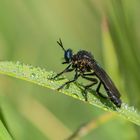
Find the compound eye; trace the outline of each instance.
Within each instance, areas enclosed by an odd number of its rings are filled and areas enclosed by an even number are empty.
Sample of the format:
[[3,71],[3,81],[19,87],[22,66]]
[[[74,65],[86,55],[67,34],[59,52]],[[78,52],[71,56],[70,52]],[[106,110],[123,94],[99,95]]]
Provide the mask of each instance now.
[[67,49],[69,50],[66,50],[64,55],[66,62],[70,62],[72,58],[73,54],[71,49]]

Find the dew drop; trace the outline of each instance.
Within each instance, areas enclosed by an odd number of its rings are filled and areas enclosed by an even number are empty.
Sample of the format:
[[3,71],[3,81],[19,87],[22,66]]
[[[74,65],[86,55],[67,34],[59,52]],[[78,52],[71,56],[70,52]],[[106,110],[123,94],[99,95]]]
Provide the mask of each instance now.
[[31,78],[35,78],[36,74],[35,73],[31,73]]

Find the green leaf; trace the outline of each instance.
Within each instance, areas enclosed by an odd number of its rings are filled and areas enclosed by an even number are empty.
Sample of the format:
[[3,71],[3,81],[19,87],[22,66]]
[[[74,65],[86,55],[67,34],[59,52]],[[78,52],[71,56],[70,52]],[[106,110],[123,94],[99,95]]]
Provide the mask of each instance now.
[[[56,89],[66,82],[68,80],[62,77],[56,80],[51,80],[52,76],[53,78],[55,74],[54,72],[48,72],[44,69],[42,69],[38,67],[34,67],[30,65],[26,65],[19,62],[13,63],[15,62],[10,62],[6,61],[4,62],[0,62],[0,73],[21,79],[27,81],[40,85],[44,87],[47,87],[51,89]],[[109,100],[103,99],[96,95],[96,93],[93,89],[92,91],[88,91],[88,103],[92,105],[96,106],[110,112],[114,112],[120,116],[138,125],[140,125],[140,115],[137,110],[133,107],[129,107],[126,103],[122,103],[122,104],[121,108],[118,108],[113,105]],[[70,96],[79,100],[85,101],[85,99],[82,93],[83,92],[82,87],[80,84],[76,83],[71,83],[73,84],[70,84],[69,88],[62,88],[64,89],[60,90],[60,93],[64,93],[66,95]]]
[[3,124],[2,123],[0,119],[0,140],[12,140],[11,136],[9,134]]

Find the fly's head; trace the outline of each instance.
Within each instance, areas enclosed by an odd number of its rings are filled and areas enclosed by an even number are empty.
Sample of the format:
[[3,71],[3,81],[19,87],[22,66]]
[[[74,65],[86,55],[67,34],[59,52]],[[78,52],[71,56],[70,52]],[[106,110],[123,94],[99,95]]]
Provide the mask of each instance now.
[[73,57],[73,53],[71,49],[64,50],[66,49],[63,47],[63,44],[60,38],[58,42],[57,40],[57,42],[63,50],[64,52],[64,56],[65,62],[63,62],[63,64],[68,63],[70,63],[71,62]]
[[66,51],[65,49],[64,56],[65,60],[68,64],[69,63],[72,61],[73,53],[71,49],[67,49]]

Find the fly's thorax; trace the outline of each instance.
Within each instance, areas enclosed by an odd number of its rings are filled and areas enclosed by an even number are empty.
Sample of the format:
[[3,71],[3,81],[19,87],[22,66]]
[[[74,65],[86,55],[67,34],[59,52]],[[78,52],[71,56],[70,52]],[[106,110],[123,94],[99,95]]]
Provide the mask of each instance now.
[[83,72],[87,72],[91,71],[91,69],[89,65],[89,61],[87,59],[83,58],[84,59],[77,59],[72,61],[72,65],[75,69],[76,67],[78,71]]

